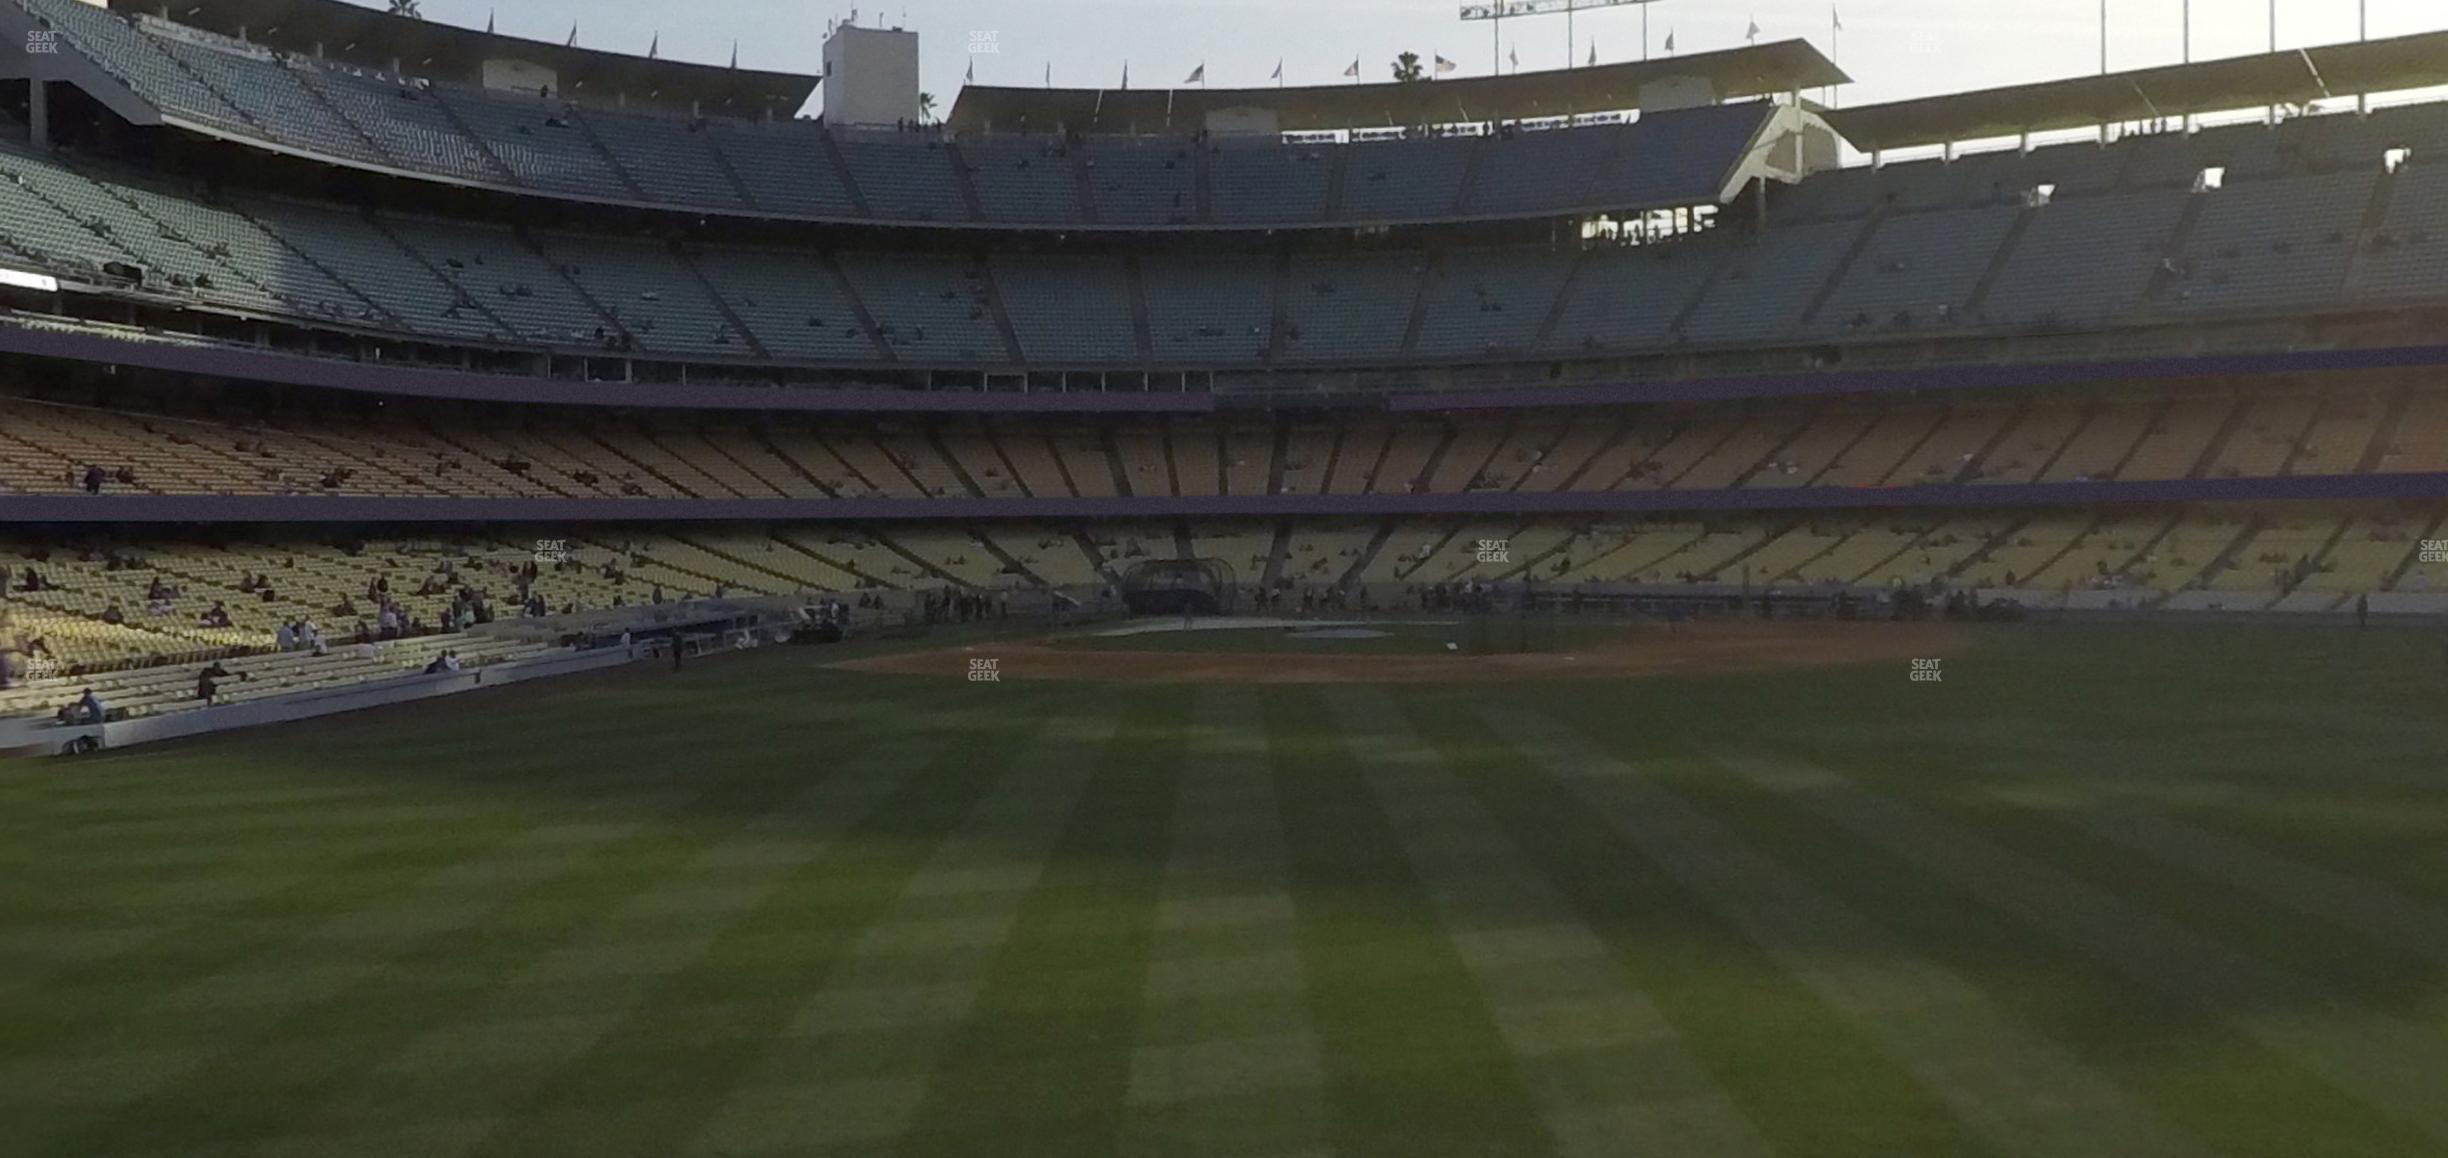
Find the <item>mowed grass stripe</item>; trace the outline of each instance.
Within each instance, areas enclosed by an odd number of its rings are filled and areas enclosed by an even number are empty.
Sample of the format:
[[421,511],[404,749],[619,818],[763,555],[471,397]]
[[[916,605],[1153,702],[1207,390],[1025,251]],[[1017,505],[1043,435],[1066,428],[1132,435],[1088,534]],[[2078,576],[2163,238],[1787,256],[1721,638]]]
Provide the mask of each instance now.
[[[623,911],[658,892],[684,868],[691,854],[657,855],[650,862],[656,875],[639,882],[619,908],[582,924],[543,927],[560,935],[501,955],[497,965],[503,984],[439,994],[429,1023],[386,1042],[386,1049],[314,1105],[312,1114],[286,1128],[278,1152],[337,1153],[407,1149],[434,1157],[480,1149],[494,1133],[531,1128],[538,1092],[613,1034],[647,1001],[659,976],[702,954],[714,931],[673,937],[623,918]],[[449,1145],[402,1143],[447,1122],[470,1127],[452,1134]],[[665,1072],[665,1088],[686,1091],[695,1088],[682,1072]],[[606,1100],[597,1119],[633,1105]]]
[[1553,1142],[1478,984],[1439,922],[1433,904],[1405,856],[1400,834],[1380,809],[1354,754],[1342,742],[1331,719],[1308,691],[1271,689],[1263,694],[1264,722],[1298,904],[1299,949],[1326,1069],[1334,1152],[1351,1155],[1540,1155],[1553,1153]]
[[1956,879],[1983,899],[2176,1000],[2192,1003],[2271,1049],[2285,1053],[2371,1107],[2438,1142],[2448,1142],[2448,1099],[2439,1095],[2448,1074],[2448,1035],[2340,998],[2338,994],[2037,859],[1992,842],[1928,809],[1867,789],[1825,766],[1747,752],[1719,752],[1711,758],[1734,773],[1782,793],[1855,835],[1928,872]]
[[[60,1091],[46,1094],[44,1080],[9,1079],[20,1097],[87,1103],[79,1112],[55,1111],[45,1123],[46,1140],[32,1152],[67,1154],[197,1148],[261,1139],[306,1115],[330,1087],[375,1058],[388,1057],[397,1038],[426,1031],[438,1013],[470,999],[470,991],[434,989],[315,1007],[322,1020],[313,1023],[298,1010],[278,1011],[270,1026],[252,1026],[235,1049],[184,1028],[165,1040],[161,1026],[139,1023],[133,1033],[94,1029],[69,1053],[39,1055],[24,1062],[28,1073],[65,1073]],[[494,912],[491,921],[524,940],[549,934],[557,917],[580,925],[590,920],[610,889],[649,887],[662,867],[656,836],[641,834],[595,846],[582,869],[522,894]],[[150,986],[130,986],[128,994],[158,992]],[[162,1058],[179,1058],[173,1071]]]
[[37,936],[72,936],[98,918],[116,918],[140,929],[142,934],[98,953],[50,961],[0,982],[0,1007],[11,1027],[0,1040],[0,1051],[46,1049],[89,1026],[124,1014],[129,994],[154,994],[187,986],[277,949],[302,925],[325,921],[402,892],[435,871],[494,850],[519,838],[531,826],[527,817],[479,810],[457,820],[350,843],[318,841],[292,844],[237,838],[226,842],[202,835],[191,839],[214,849],[212,864],[132,887],[80,886],[60,865],[37,870],[37,877],[61,903],[83,909],[89,921],[37,920]]
[[2272,1050],[2192,1003],[2180,1002],[1986,902],[1958,880],[1931,873],[1845,831],[1783,793],[1767,790],[1695,754],[1676,752],[1645,764],[1687,799],[1790,863],[1810,865],[1820,886],[1879,922],[1920,952],[1971,981],[2017,1022],[2040,1028],[2142,1103],[2221,1154],[2291,1158],[2310,1153],[2397,1154],[2424,1152],[2430,1145],[2418,1132],[2395,1124],[2280,1051]]
[[[575,765],[551,754],[530,758],[522,750],[544,746],[532,732],[493,732],[487,783],[434,759],[432,746],[406,742],[377,747],[345,735],[321,747],[284,743],[278,754],[259,752],[234,769],[215,762],[228,740],[124,754],[97,765],[113,791],[139,802],[160,788],[157,772],[176,784],[210,779],[218,766],[246,785],[371,788],[380,800],[454,803],[455,813],[410,824],[314,828],[315,807],[295,810],[296,831],[276,838],[241,823],[232,828],[199,827],[177,840],[79,842],[77,825],[28,867],[25,901],[8,905],[8,920],[73,946],[79,938],[101,945],[0,975],[0,1009],[41,985],[40,1018],[72,1019],[91,997],[106,1010],[125,986],[172,987],[268,949],[296,925],[346,913],[413,884],[438,863],[471,857],[526,833],[539,808],[554,808],[574,785],[597,786],[608,803],[634,799],[650,809],[664,806],[669,764],[645,764],[646,775]],[[363,808],[367,796],[351,794],[328,802],[337,811]],[[436,743],[455,747],[462,727],[471,724],[436,734]],[[83,797],[99,790],[81,785],[70,790]],[[243,821],[243,814],[216,814],[218,820]]]
[[1846,1017],[1996,1152],[2046,1158],[2098,1155],[2187,1155],[2207,1150],[2056,1041],[2014,1021],[1984,992],[1773,856],[1742,831],[1697,807],[1644,766],[1621,760],[1584,735],[1543,714],[1498,710],[1484,713],[1495,731],[1543,767],[1633,846],[1712,908],[1832,1009]]
[[[380,934],[366,944],[382,959],[377,982],[282,1019],[263,1044],[226,1055],[213,1073],[178,1090],[196,1121],[227,1119],[223,1132],[256,1139],[354,1137],[332,1151],[369,1147],[398,1130],[420,1137],[428,1119],[457,1123],[447,1142],[428,1139],[415,1149],[437,1155],[473,1145],[517,1091],[544,1079],[544,1056],[573,1046],[623,1000],[624,977],[542,975],[548,962],[584,960],[600,947],[617,955],[624,938],[658,936],[664,916],[637,917],[636,906],[686,877],[734,832],[754,830],[785,803],[848,819],[862,814],[876,791],[854,776],[772,776],[769,769],[674,770],[701,785],[652,814],[635,814],[631,803],[589,805],[541,825],[546,845],[569,843],[573,853],[529,862],[469,860],[444,871],[440,897],[499,895],[468,920],[446,906],[447,922],[423,928],[398,951]],[[866,746],[853,730],[841,732],[843,765],[893,769],[907,749]],[[524,1033],[550,1048],[506,1044]],[[806,839],[821,841],[821,826],[812,826]]]
[[[16,878],[43,901],[11,904],[0,951],[0,1005],[39,988],[44,1018],[72,1018],[91,995],[107,1015],[119,1010],[112,969],[143,969],[149,987],[177,987],[179,974],[153,957],[185,955],[208,973],[229,963],[200,959],[210,952],[270,952],[254,935],[277,936],[322,916],[341,916],[387,899],[387,889],[416,887],[437,858],[490,856],[535,832],[537,810],[469,797],[459,816],[380,832],[341,832],[296,843],[227,835],[122,852],[79,850],[39,856]],[[564,769],[543,782],[555,791],[585,791],[606,810],[665,808],[674,796],[661,774],[649,780]],[[333,779],[337,776],[415,776],[417,771],[352,761],[343,769],[295,769],[300,779]],[[143,791],[140,776],[130,776],[130,791]]]
[[1295,913],[1279,808],[1267,762],[1257,693],[1243,687],[1206,687],[1197,690],[1173,808],[1172,830],[1131,1066],[1118,1151],[1127,1158],[1233,1158],[1314,1153],[1325,1145],[1327,1130],[1322,1061],[1308,1011],[1308,985],[1297,956]]
[[2407,894],[2393,886],[2277,855],[2231,836],[2181,821],[2132,801],[2106,799],[2041,810],[2026,799],[2015,801],[2025,808],[2148,859],[2350,933],[2370,944],[2438,966],[2448,966],[2448,904]]
[[1858,1021],[1842,1015],[1753,941],[1721,911],[1651,858],[1540,761],[1540,748],[1514,743],[1478,715],[1478,704],[1449,694],[1427,693],[1412,696],[1405,707],[1417,730],[1435,746],[1592,930],[1596,930],[1634,986],[1650,995],[1699,1065],[1731,1099],[1774,1153],[1812,1156],[1991,1153],[1941,1100],[1878,1047]]
[[995,955],[971,1016],[962,1024],[928,1077],[928,1093],[895,1153],[914,1156],[1041,1155],[1051,1158],[1114,1153],[1118,1145],[1130,1052],[1168,845],[1191,692],[1165,688],[1134,693],[1123,700],[1120,731],[1100,751],[1076,753],[1096,769],[1006,939]]
[[[624,743],[624,759],[610,764],[565,758],[587,746],[585,727],[573,724],[550,734],[528,729],[493,733],[489,781],[434,763],[429,748],[411,743],[372,747],[342,745],[248,764],[248,781],[266,780],[279,767],[293,788],[365,787],[454,807],[457,813],[373,833],[345,830],[285,841],[237,831],[192,838],[218,862],[143,880],[97,873],[90,865],[109,856],[91,849],[48,859],[41,865],[64,909],[141,922],[132,938],[93,936],[90,926],[37,918],[25,940],[98,945],[101,951],[56,954],[39,969],[17,970],[0,992],[0,1010],[25,999],[29,1009],[0,1028],[0,1050],[31,1049],[88,1021],[125,1017],[128,990],[175,991],[289,951],[282,938],[393,903],[439,873],[517,852],[517,844],[575,819],[561,811],[572,796],[583,796],[588,823],[619,824],[664,817],[740,770],[736,759],[725,770],[678,775],[693,766],[693,741],[666,728],[660,744]],[[140,797],[153,787],[145,772],[156,765],[179,769],[204,757],[179,747],[120,757],[110,765],[126,793]],[[864,696],[850,696],[815,710],[830,727],[861,719]],[[221,880],[239,888],[217,904],[209,886]],[[537,767],[543,774],[524,777],[521,767]]]
[[1341,730],[1461,953],[1487,995],[1562,1154],[1590,1158],[1626,1153],[1700,1153],[1726,1158],[1769,1153],[1754,1124],[1696,1064],[1654,1000],[1633,985],[1604,942],[1519,846],[1519,838],[1485,809],[1383,690],[1334,689],[1327,694]]
[[[2121,793],[2092,796],[2017,787],[1985,788],[1977,781],[1949,780],[1937,769],[1908,757],[1898,760],[1907,776],[1950,785],[1949,791],[1908,794],[1934,813],[2001,846],[2039,861],[2375,1013],[2448,1029],[2448,996],[2435,983],[2448,961],[2448,906],[2417,902],[2378,882],[2362,881],[2273,857],[2231,838],[2158,817],[2145,804]],[[1888,765],[1872,783],[1906,783]]]
[[947,1043],[976,1006],[993,961],[1047,867],[1051,851],[1066,831],[1097,763],[1082,754],[1104,751],[1120,724],[1108,710],[1086,707],[1060,685],[984,692],[1024,713],[1004,734],[967,737],[972,758],[985,751],[1002,769],[989,791],[966,809],[957,826],[931,840],[931,854],[901,878],[882,910],[867,917],[858,937],[792,995],[791,1007],[766,1030],[762,1052],[730,1082],[677,1153],[730,1156],[834,1151],[869,1155],[889,1149],[907,1129]]
[[[2448,860],[2434,855],[2448,829],[2448,794],[2440,793],[2437,772],[2429,773],[2430,783],[2420,787],[2364,779],[2359,756],[2312,744],[2300,760],[2342,773],[2342,778],[2287,794],[2265,791],[2191,792],[2181,785],[2113,785],[2137,801],[2193,826],[2307,866],[2382,885],[2432,905],[2448,905]],[[2439,742],[2448,748],[2448,727]]]
[[498,1156],[556,1150],[660,1156],[681,1153],[742,1078],[752,1071],[802,1000],[884,916],[915,873],[1006,776],[1012,756],[1029,750],[1037,713],[1015,699],[926,710],[905,699],[868,708],[858,726],[893,737],[881,748],[824,773],[843,791],[791,802],[745,827],[733,840],[704,850],[693,866],[746,893],[727,898],[729,916],[707,915],[714,927],[700,952],[652,978],[627,1014],[589,1047],[559,1066],[507,1115],[509,1122],[474,1152]]

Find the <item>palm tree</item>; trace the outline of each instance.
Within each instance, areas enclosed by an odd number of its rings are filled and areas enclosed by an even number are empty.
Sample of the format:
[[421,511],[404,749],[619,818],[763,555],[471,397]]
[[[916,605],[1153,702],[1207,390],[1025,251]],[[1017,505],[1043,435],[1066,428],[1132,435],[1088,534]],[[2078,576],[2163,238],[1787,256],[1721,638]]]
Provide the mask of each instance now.
[[936,106],[936,98],[934,94],[922,91],[918,96],[918,105],[922,119],[932,121],[934,117]]
[[1408,83],[1423,80],[1426,74],[1417,53],[1407,51],[1400,54],[1393,63],[1392,68],[1394,79],[1398,82]]
[[390,15],[414,19],[422,19],[418,0],[388,0],[388,11]]

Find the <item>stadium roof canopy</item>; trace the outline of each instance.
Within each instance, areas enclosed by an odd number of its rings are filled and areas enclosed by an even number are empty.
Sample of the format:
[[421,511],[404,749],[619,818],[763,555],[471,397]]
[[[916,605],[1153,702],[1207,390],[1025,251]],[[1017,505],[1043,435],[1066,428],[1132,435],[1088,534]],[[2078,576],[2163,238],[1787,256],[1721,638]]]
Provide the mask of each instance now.
[[1858,150],[1880,151],[2283,104],[2301,104],[2324,98],[2448,85],[2448,31],[2158,67],[1820,112]]
[[1090,89],[968,85],[961,92],[946,123],[955,131],[1050,130],[1058,125],[1082,132],[1143,132],[1204,126],[1211,111],[1256,109],[1270,112],[1281,131],[1314,131],[1478,121],[1532,119],[1641,108],[1644,87],[1668,81],[1705,81],[1719,101],[1849,83],[1851,79],[1806,40],[1791,40],[1737,49],[1581,68],[1451,80],[1258,88]]
[[[580,103],[626,101],[673,108],[701,105],[706,113],[794,115],[819,85],[816,76],[663,60],[501,35],[434,21],[401,17],[338,0],[183,0],[170,6],[175,21],[285,51],[311,53],[319,47],[331,59],[383,69],[396,59],[407,73],[469,84],[480,83],[484,61],[510,58],[550,68],[560,79],[559,93]],[[163,6],[156,0],[109,0],[113,10],[159,16]]]

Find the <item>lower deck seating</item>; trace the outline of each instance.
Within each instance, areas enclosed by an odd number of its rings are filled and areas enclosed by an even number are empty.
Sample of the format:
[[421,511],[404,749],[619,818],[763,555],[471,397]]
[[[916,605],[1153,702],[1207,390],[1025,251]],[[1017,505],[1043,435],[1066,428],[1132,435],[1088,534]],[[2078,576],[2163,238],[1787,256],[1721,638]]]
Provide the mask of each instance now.
[[[0,716],[50,715],[92,690],[112,720],[141,717],[199,706],[199,677],[203,664],[216,661],[230,675],[220,678],[213,704],[226,705],[415,674],[447,650],[466,668],[532,657],[549,651],[548,645],[478,635],[449,634],[357,647],[341,647],[322,655],[297,651],[236,657],[190,657],[191,662],[131,668],[97,674],[81,673],[23,681],[0,689]],[[56,640],[58,625],[47,625]]]

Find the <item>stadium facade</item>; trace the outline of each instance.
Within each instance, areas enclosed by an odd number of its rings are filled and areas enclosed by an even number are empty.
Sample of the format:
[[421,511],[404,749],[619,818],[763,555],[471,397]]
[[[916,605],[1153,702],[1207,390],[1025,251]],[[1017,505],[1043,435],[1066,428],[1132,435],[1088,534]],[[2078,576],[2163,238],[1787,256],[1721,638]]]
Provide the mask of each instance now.
[[[157,665],[219,656],[264,665],[263,695],[425,662],[477,592],[488,618],[540,604],[545,617],[699,597],[827,593],[892,608],[941,590],[1091,599],[1144,559],[1216,559],[1256,592],[1396,604],[1425,584],[1534,584],[1557,598],[1966,595],[1982,606],[2448,614],[2448,343],[2448,105],[2311,113],[2313,103],[2447,83],[2448,36],[2431,35],[1837,111],[1799,95],[1844,76],[1799,42],[1603,70],[1448,84],[1201,95],[976,89],[942,126],[848,127],[790,116],[816,79],[555,50],[318,3],[284,5],[283,31],[62,0],[7,0],[0,34],[36,47],[0,70],[16,129],[0,146],[0,516],[18,686],[0,709],[49,712],[65,690],[111,678],[124,710],[185,707]],[[345,638],[382,583],[425,643],[357,666],[262,658],[287,624],[315,617]],[[1938,151],[1925,159],[1842,166],[1839,141],[1876,156]],[[516,659],[526,646],[487,638],[474,659]]]

